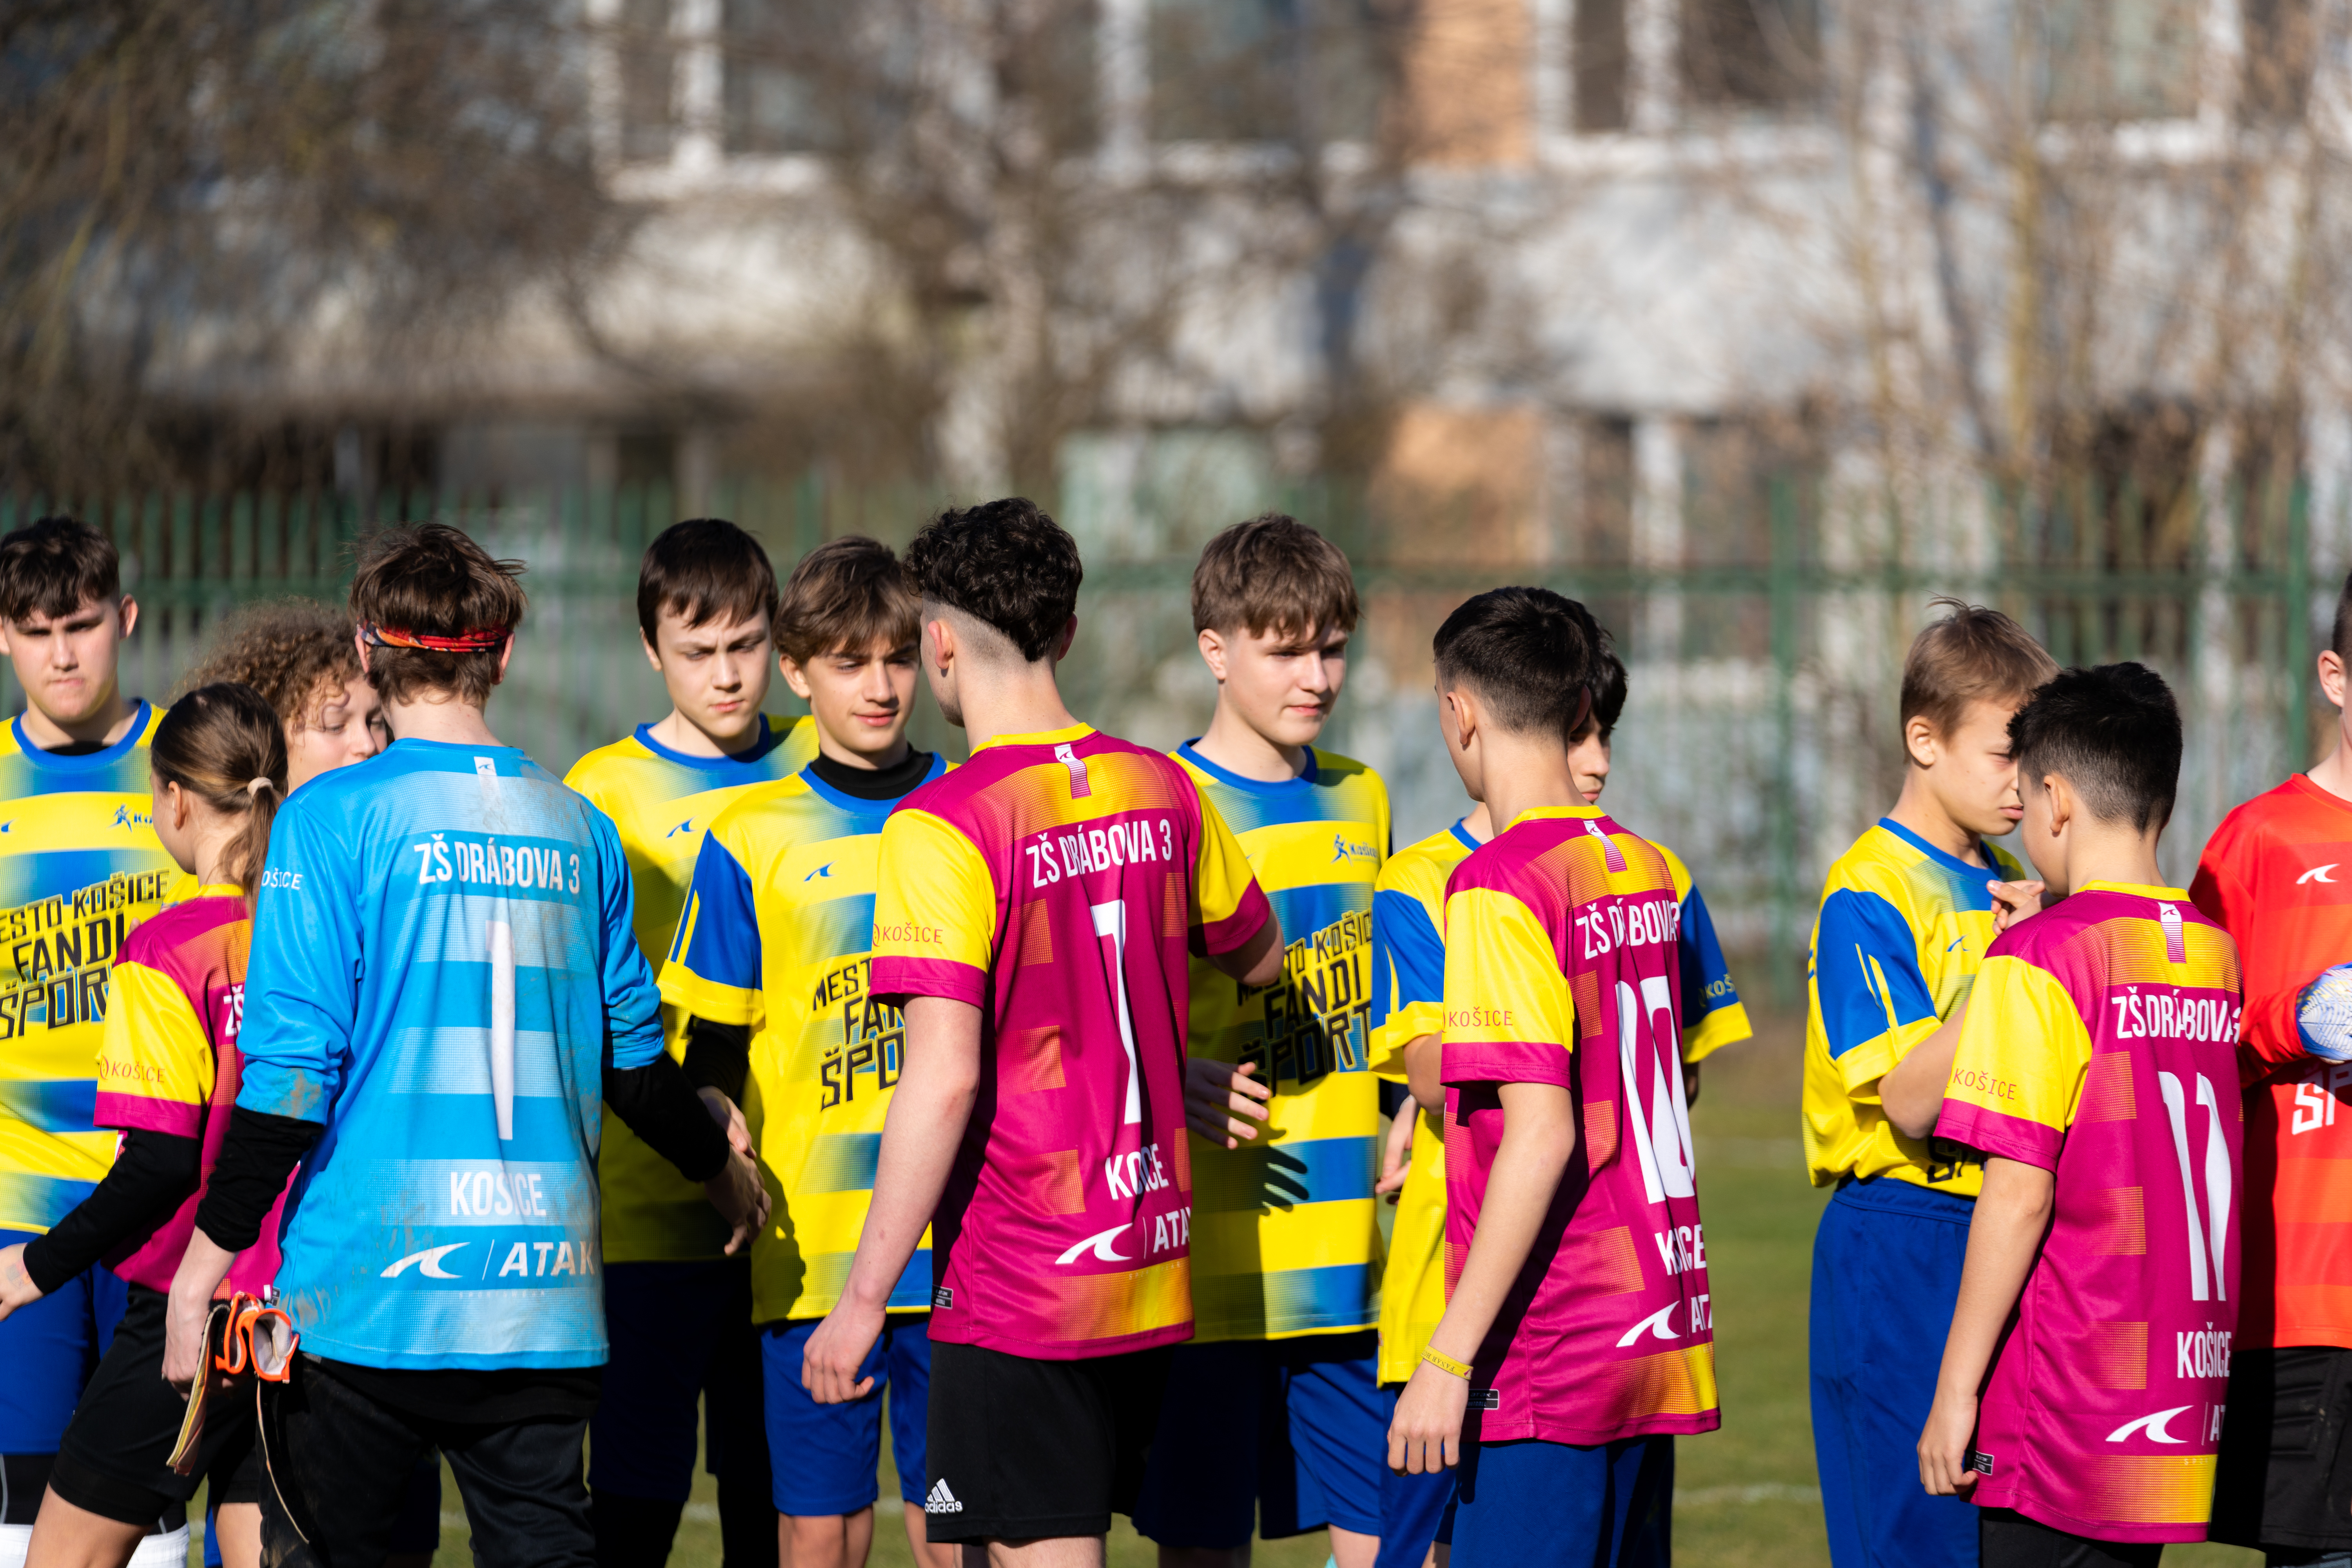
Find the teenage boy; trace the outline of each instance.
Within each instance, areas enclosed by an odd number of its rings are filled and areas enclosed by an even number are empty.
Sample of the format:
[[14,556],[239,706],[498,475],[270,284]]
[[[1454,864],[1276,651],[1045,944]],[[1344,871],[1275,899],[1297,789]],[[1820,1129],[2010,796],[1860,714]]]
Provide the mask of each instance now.
[[[759,1349],[751,1314],[750,1260],[725,1257],[727,1233],[703,1194],[622,1122],[609,1126],[599,1161],[609,1361],[591,1431],[589,1476],[600,1568],[657,1568],[667,1560],[692,1481],[698,1402],[704,1410],[706,1467],[716,1479],[726,1568],[774,1564],[777,1531],[760,1402]],[[673,524],[647,546],[636,597],[643,649],[673,703],[667,716],[582,758],[564,779],[614,822],[635,888],[635,938],[650,965],[659,965],[675,932],[704,833],[722,808],[753,788],[793,775],[814,752],[814,730],[807,721],[762,713],[775,659],[776,580],[763,548],[729,521],[704,518]],[[682,1011],[663,1007],[665,1049],[681,1062],[688,1050]]]
[[[902,1067],[905,1025],[899,1007],[875,1001],[867,983],[879,834],[896,803],[946,768],[942,758],[911,749],[905,737],[914,695],[919,604],[889,547],[866,538],[842,538],[811,552],[791,574],[776,626],[786,682],[811,705],[819,752],[800,774],[744,791],[711,822],[661,982],[666,1000],[695,1019],[688,1072],[741,1102],[772,1198],[772,1220],[751,1248],[751,1320],[758,1325],[773,1507],[782,1514],[782,1559],[795,1568],[862,1568],[871,1543],[885,1385],[907,1530],[918,1561],[954,1568],[955,1549],[928,1546],[922,1503],[930,1258],[921,1249],[888,1295],[889,1318],[862,1374],[876,1379],[872,1392],[849,1405],[817,1405],[800,1383],[805,1342],[839,1295],[866,1210],[875,1148]],[[750,1037],[730,1049],[713,1020]]]
[[[1398,852],[1382,868],[1374,900],[1374,1070],[1410,1090],[1392,1133],[1382,1187],[1399,1193],[1382,1289],[1380,1369],[1389,1418],[1444,1308],[1444,1095],[1440,1077],[1444,949],[1442,937],[1445,888],[1454,868],[1493,836],[1486,806],[1479,803],[1454,826]],[[1686,1089],[1695,1100],[1699,1061],[1720,1047],[1750,1037],[1752,1031],[1728,973],[1706,907],[1687,869],[1661,844],[1678,897],[1679,988],[1682,1005],[1681,1050]],[[1453,1489],[1450,1472],[1419,1477],[1383,1468],[1380,1568],[1414,1568],[1427,1558]],[[1586,805],[1597,805],[1611,772],[1611,738],[1627,696],[1626,675],[1603,630],[1591,718],[1570,738],[1569,761],[1572,782]],[[1398,1170],[1406,1138],[1411,1154]]]
[[1517,586],[1473,597],[1441,626],[1434,647],[1445,743],[1466,790],[1503,826],[1450,876],[1445,906],[1441,1077],[1446,1091],[1448,1302],[1396,1406],[1388,1448],[1391,1467],[1417,1475],[1458,1467],[1449,1537],[1462,1563],[1646,1564],[1669,1559],[1674,1436],[1717,1426],[1707,1279],[1681,1066],[1677,888],[1666,857],[1582,800],[1567,744],[1589,717],[1602,636],[1584,608],[1547,590]]
[[2207,843],[2191,892],[2200,909],[2236,939],[2244,966],[2245,1009],[2242,1032],[2247,1169],[2243,1285],[2231,1359],[2230,1412],[2222,1435],[2211,1539],[2265,1550],[2273,1563],[2352,1563],[2352,1123],[2343,1105],[2352,1080],[2352,1013],[2344,1005],[2352,952],[2352,715],[2346,714],[2347,659],[2352,659],[2352,577],[2337,604],[2330,646],[2316,656],[2320,688],[2340,712],[2336,746],[2323,762],[2231,811]]
[[165,1375],[184,1386],[197,1372],[205,1314],[229,1260],[249,1244],[290,1173],[278,1284],[305,1352],[265,1428],[275,1485],[264,1499],[264,1557],[274,1562],[306,1541],[329,1567],[380,1562],[418,1456],[437,1447],[454,1471],[485,1561],[584,1565],[594,1549],[581,1452],[606,1353],[595,1159],[605,1105],[709,1194],[740,1248],[765,1216],[758,1174],[664,1050],[655,981],[630,929],[631,879],[612,822],[488,730],[483,707],[505,670],[525,601],[515,573],[453,528],[431,525],[381,533],[364,549],[350,597],[362,655],[395,741],[378,758],[317,778],[279,811],[264,874],[245,994],[244,1077],[227,1137],[168,1300]]
[[2234,1093],[2241,976],[2231,939],[2161,878],[2156,850],[2174,800],[2182,742],[2179,710],[2163,681],[2141,664],[2068,670],[2041,689],[2010,725],[2021,784],[2024,848],[2055,903],[2043,913],[2009,917],[1975,984],[1937,1127],[1942,1136],[1982,1152],[1985,1172],[1933,1405],[1916,1445],[1919,1476],[1930,1493],[1973,1498],[1986,1568],[2154,1568],[2167,1542],[2205,1539],[2239,1294],[2237,1202],[2243,1124]]
[[[1172,1352],[1168,1389],[1135,1517],[1138,1532],[1158,1542],[1162,1568],[1216,1568],[1246,1562],[1254,1530],[1272,1540],[1327,1527],[1339,1568],[1370,1568],[1378,1548],[1384,1423],[1375,1369],[1381,1242],[1374,1185],[1381,1089],[1370,1072],[1370,919],[1374,879],[1391,847],[1390,804],[1380,776],[1359,762],[1314,747],[1339,699],[1359,605],[1348,560],[1329,541],[1287,516],[1268,513],[1223,531],[1202,552],[1191,584],[1197,643],[1219,691],[1208,730],[1172,753],[1238,838],[1288,941],[1285,973],[1271,988],[1244,988],[1206,959],[1192,963],[1187,1089],[1194,1131],[1208,1142],[1192,1150],[1193,1341]],[[1255,1398],[1257,1417],[1235,1422],[1234,1400]],[[1234,1123],[1227,1102],[1238,1094],[1250,1109]]]
[[[31,1242],[75,1208],[109,1172],[117,1138],[93,1127],[96,1065],[114,955],[126,933],[169,899],[182,876],[152,830],[147,742],[159,716],[146,701],[123,696],[118,679],[119,649],[138,623],[138,605],[121,593],[117,550],[101,532],[76,520],[52,516],[0,538],[0,643],[27,704],[0,736],[0,921],[8,961],[0,970],[0,1247]],[[0,1322],[0,1568],[21,1563],[66,1424],[126,1303],[125,1286],[100,1264]]]
[[2008,721],[2057,667],[2011,618],[1991,610],[1938,599],[1949,612],[1915,637],[1905,664],[1899,704],[1906,775],[1895,806],[1832,866],[1811,937],[1802,1133],[1813,1184],[1838,1189],[1823,1212],[1812,1259],[1810,1336],[1812,1426],[1832,1559],[1837,1568],[1969,1568],[1979,1561],[1974,1510],[1916,1487],[1908,1454],[1935,1393],[1935,1368],[1949,1327],[1982,1166],[1965,1148],[1932,1140],[1970,986],[1994,932],[1993,884],[2024,879],[2016,858],[1986,841],[2011,831],[2021,814]]
[[1074,637],[1081,565],[1072,539],[1032,503],[1015,497],[940,515],[910,544],[906,563],[922,595],[924,670],[944,716],[971,737],[972,760],[904,801],[882,831],[871,992],[906,1013],[905,1068],[881,1139],[871,1205],[843,1294],[807,1344],[803,1377],[821,1404],[863,1396],[892,1293],[935,1215],[926,1502],[930,1539],[965,1542],[1000,1563],[1100,1564],[1111,1511],[1131,1512],[1167,1374],[1165,1349],[1192,1332],[1188,1236],[1192,1197],[1182,1089],[1190,947],[1245,984],[1270,984],[1284,963],[1279,927],[1230,829],[1177,763],[1078,723],[1063,705],[1054,669]]

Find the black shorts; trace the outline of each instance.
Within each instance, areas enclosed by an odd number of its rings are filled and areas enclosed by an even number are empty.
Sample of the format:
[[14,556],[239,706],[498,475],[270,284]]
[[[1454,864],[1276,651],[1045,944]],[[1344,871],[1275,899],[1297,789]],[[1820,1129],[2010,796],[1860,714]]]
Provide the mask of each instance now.
[[2126,1543],[2099,1541],[2055,1529],[2010,1510],[1987,1508],[1979,1510],[1979,1543],[1981,1568],[2157,1568],[2165,1548],[2162,1542]]
[[932,1342],[925,1506],[929,1538],[935,1542],[1020,1541],[1104,1535],[1113,1512],[1133,1513],[1168,1374],[1169,1348],[1081,1360],[1039,1361],[971,1345]]
[[2228,1404],[2221,1442],[2210,1540],[2249,1547],[2324,1551],[2352,1550],[2352,1447],[2346,1440],[2352,1415],[2352,1351],[2329,1346],[2238,1351],[2231,1358]]
[[129,1286],[127,1309],[61,1439],[48,1484],[65,1501],[121,1523],[148,1523],[180,1511],[201,1482],[209,1477],[213,1504],[258,1502],[265,1481],[249,1393],[209,1413],[194,1474],[175,1475],[168,1462],[185,1413],[185,1400],[162,1378],[167,1298],[164,1293],[136,1284]]

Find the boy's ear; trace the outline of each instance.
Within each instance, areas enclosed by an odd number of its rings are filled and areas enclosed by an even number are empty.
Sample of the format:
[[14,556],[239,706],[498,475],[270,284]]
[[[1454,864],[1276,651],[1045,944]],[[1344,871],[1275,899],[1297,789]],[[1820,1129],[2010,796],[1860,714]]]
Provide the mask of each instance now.
[[133,633],[139,618],[139,606],[135,598],[126,595],[122,599],[119,607],[119,637],[123,640],[128,640]]
[[1939,760],[1942,739],[1932,721],[1924,714],[1916,714],[1905,723],[1904,737],[1907,761],[1912,764],[1924,768],[1932,767]]
[[640,630],[641,646],[648,661],[648,666],[657,673],[661,672],[662,665],[659,654],[654,639],[647,637],[641,626]]
[[1213,679],[1222,686],[1226,679],[1226,646],[1223,635],[1214,627],[1204,627],[1198,632],[1196,640],[1199,650]]
[[2050,817],[2053,837],[2063,829],[2076,813],[2079,806],[2071,784],[2063,774],[2050,773],[2042,775],[2039,787],[2048,795]]
[[[2347,694],[2347,668],[2343,658],[2332,649],[2321,649],[2316,658],[2317,675],[2324,695],[2330,703],[2341,710],[2346,709]],[[0,651],[5,651],[5,643],[0,643]]]

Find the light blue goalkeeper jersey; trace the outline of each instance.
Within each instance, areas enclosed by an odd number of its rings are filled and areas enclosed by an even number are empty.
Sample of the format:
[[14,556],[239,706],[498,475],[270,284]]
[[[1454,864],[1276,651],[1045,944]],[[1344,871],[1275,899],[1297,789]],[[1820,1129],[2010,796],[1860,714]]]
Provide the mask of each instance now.
[[515,749],[401,740],[374,760],[319,777],[289,799],[275,826],[256,920],[239,1044],[245,1060],[240,1107],[324,1123],[325,1131],[299,1169],[288,1205],[278,1287],[309,1352],[362,1366],[412,1369],[585,1366],[605,1361],[596,1171],[604,1060],[624,1068],[648,1064],[663,1048],[657,990],[632,931],[632,880],[612,821]]

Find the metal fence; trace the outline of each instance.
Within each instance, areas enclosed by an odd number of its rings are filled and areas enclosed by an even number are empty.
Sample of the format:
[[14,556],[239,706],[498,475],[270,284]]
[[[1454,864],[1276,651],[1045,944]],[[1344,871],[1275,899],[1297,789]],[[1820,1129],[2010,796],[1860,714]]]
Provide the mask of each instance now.
[[[1776,484],[1714,557],[1654,564],[1585,559],[1540,536],[1515,560],[1440,516],[1405,530],[1341,490],[1318,485],[1267,498],[1323,528],[1350,551],[1367,608],[1345,699],[1327,740],[1389,778],[1400,844],[1441,828],[1465,805],[1439,742],[1427,654],[1429,633],[1463,596],[1502,582],[1540,582],[1587,601],[1619,637],[1632,683],[1605,804],[1628,826],[1673,846],[1693,866],[1750,989],[1787,1003],[1801,994],[1804,941],[1824,868],[1893,799],[1901,779],[1895,710],[1902,652],[1937,595],[1953,594],[2015,613],[2066,665],[2142,658],[2173,681],[2189,726],[2179,804],[2162,854],[2168,874],[2186,881],[2205,837],[2229,806],[2274,784],[2332,742],[2336,720],[2312,678],[2314,650],[2326,644],[2348,538],[2345,517],[2316,528],[2303,489],[2159,517],[2132,496],[2078,493],[2068,505],[1987,498],[1967,522],[1886,527],[1859,547],[1807,486]],[[375,520],[451,521],[527,567],[532,606],[492,720],[499,732],[554,770],[664,710],[661,689],[638,647],[634,608],[636,563],[646,541],[679,514],[670,493],[658,488],[490,500],[388,497],[369,507],[319,497],[152,498],[78,505],[0,498],[0,528],[64,509],[111,531],[142,613],[124,678],[138,693],[167,697],[221,615],[244,602],[288,595],[340,600],[351,577],[351,545]],[[1194,648],[1186,590],[1198,533],[1112,534],[1074,521],[1089,564],[1079,641],[1063,676],[1075,711],[1141,742],[1167,746],[1201,732],[1215,693]],[[810,482],[725,489],[704,504],[761,535],[782,570],[825,536],[857,531],[903,542],[937,502],[923,491],[848,492]],[[960,748],[927,701],[917,710],[918,742]],[[22,696],[0,669],[0,700],[13,711]]]

